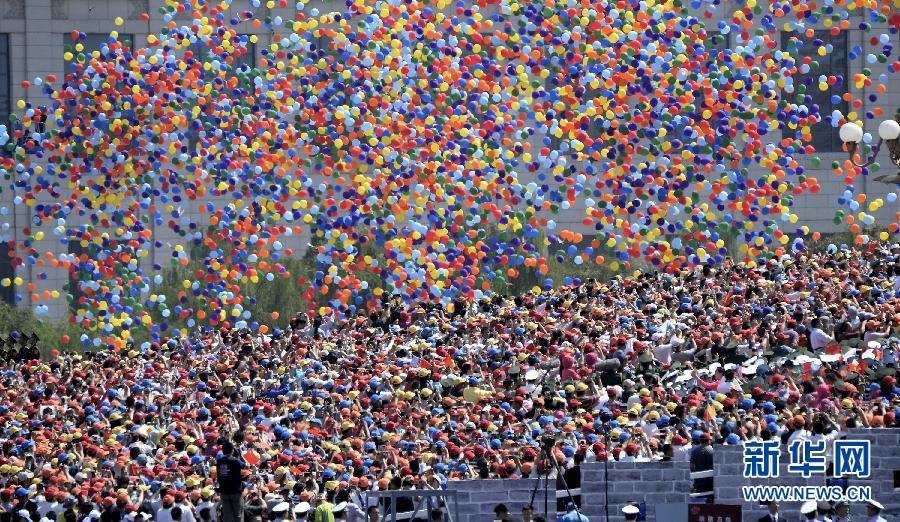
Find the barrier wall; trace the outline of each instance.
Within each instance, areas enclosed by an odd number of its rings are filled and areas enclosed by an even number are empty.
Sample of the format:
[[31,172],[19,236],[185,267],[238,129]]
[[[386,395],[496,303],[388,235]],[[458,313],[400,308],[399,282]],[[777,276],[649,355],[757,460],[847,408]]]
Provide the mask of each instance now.
[[[609,462],[608,467],[609,476],[608,489],[610,522],[622,522],[621,507],[630,502],[645,502],[648,522],[668,522],[665,513],[657,513],[657,507],[663,504],[682,504],[690,501],[691,475],[688,462],[667,462],[633,463]],[[716,446],[714,463],[714,486],[716,503],[741,505],[744,522],[754,522],[766,513],[764,507],[742,501],[741,485],[825,485],[825,477],[819,474],[806,479],[787,471],[788,456],[785,448],[782,455],[779,479],[749,481],[742,476],[743,469],[742,446]],[[513,516],[518,518],[522,507],[530,501],[536,479],[517,480],[479,480],[449,483],[447,488],[458,491],[460,522],[490,522],[493,518],[493,508],[499,503],[505,503]],[[847,438],[871,440],[872,449],[872,473],[869,479],[851,480],[850,484],[870,486],[874,497],[886,507],[885,519],[900,514],[900,489],[894,489],[894,475],[900,472],[900,429],[852,430]],[[593,522],[605,522],[606,475],[603,463],[582,464],[582,512]],[[782,520],[799,520],[799,503],[781,505]],[[555,520],[556,487],[551,480],[549,495],[550,521]],[[535,514],[543,514],[543,483],[534,501]],[[865,514],[862,505],[853,505],[853,516],[861,519]]]
[[[532,494],[538,479],[522,479],[518,480],[478,480],[455,482],[448,482],[448,489],[458,491],[459,512],[460,520],[455,522],[491,522],[494,518],[494,507],[501,503],[505,504],[514,517],[519,518],[522,508],[530,503]],[[549,498],[550,522],[555,521],[556,507],[556,489],[555,482],[551,479],[548,494]],[[544,485],[542,480],[534,500],[535,511],[542,514],[544,505]]]
[[[872,471],[869,479],[851,479],[849,484],[853,486],[870,486],[874,498],[884,505],[888,514],[900,514],[900,491],[894,491],[894,472],[900,472],[900,430],[890,429],[888,430],[851,430],[847,439],[862,439],[871,441],[871,461]],[[751,503],[742,502],[741,486],[748,482],[742,475],[742,450],[740,446],[717,448],[715,458],[715,490],[717,503],[742,505],[745,520],[755,521],[766,513],[765,508]],[[825,486],[825,476],[815,475],[807,479],[787,471],[789,456],[783,447],[779,478],[767,480],[754,480],[752,484],[802,486]],[[799,520],[798,504],[785,504],[780,507],[787,520]],[[851,506],[852,514],[858,518],[866,515],[862,506]]]
[[[581,484],[583,512],[592,521],[606,521],[606,489],[608,485],[609,511],[609,521],[622,522],[621,507],[630,502],[646,502],[648,520],[665,520],[656,514],[656,506],[665,503],[688,503],[690,495],[690,471],[688,462],[650,462],[634,463],[610,462],[606,464],[600,463],[582,464],[582,484]],[[609,481],[606,484],[606,473],[608,465]]]

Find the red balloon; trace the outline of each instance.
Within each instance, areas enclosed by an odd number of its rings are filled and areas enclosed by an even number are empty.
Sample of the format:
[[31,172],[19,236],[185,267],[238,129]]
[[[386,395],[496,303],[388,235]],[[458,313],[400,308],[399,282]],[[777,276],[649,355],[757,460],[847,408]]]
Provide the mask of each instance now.
[[63,335],[61,339],[62,343],[65,344],[69,344],[70,340],[71,340],[69,335]]

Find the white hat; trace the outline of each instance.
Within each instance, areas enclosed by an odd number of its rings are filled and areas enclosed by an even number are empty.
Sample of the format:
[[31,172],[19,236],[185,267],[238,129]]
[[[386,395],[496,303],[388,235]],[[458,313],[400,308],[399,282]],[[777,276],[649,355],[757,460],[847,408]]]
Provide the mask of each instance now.
[[308,513],[311,507],[309,503],[304,501],[297,504],[293,509],[294,514],[303,514]]
[[811,500],[802,504],[800,510],[802,514],[808,514],[813,513],[817,511],[817,503]]
[[527,380],[537,380],[539,375],[537,370],[533,369],[526,371],[525,378]]
[[866,503],[873,507],[879,510],[880,511],[884,509],[884,506],[880,503],[874,500],[870,500]]
[[288,502],[281,502],[277,504],[272,508],[273,513],[285,513],[289,510],[290,506],[289,506]]
[[333,513],[337,513],[341,512],[345,510],[347,506],[347,502],[340,502],[333,507],[332,511]]
[[622,510],[623,514],[628,515],[632,515],[637,514],[641,511],[638,507],[631,504],[629,504],[622,508]]
[[824,354],[820,355],[820,357],[821,361],[826,362],[835,362],[841,359],[843,354],[837,353],[834,354]]

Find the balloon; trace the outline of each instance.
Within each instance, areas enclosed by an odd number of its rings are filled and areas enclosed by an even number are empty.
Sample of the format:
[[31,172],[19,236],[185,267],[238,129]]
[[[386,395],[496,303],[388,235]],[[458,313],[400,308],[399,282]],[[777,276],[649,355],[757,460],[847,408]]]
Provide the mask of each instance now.
[[[357,2],[333,12],[309,8],[295,21],[272,15],[256,1],[231,20],[232,2],[171,1],[143,47],[122,41],[114,30],[99,48],[88,48],[87,34],[74,29],[66,49],[66,89],[53,75],[22,82],[22,88],[38,87],[0,130],[2,171],[15,175],[12,202],[34,209],[30,227],[10,243],[14,263],[69,273],[75,323],[86,329],[85,345],[122,345],[143,330],[155,341],[197,326],[247,326],[263,330],[253,313],[280,317],[251,298],[248,288],[277,297],[300,294],[311,311],[342,315],[376,304],[386,294],[408,302],[472,300],[506,290],[525,275],[552,289],[553,263],[630,270],[636,261],[665,270],[742,256],[745,261],[804,246],[800,223],[793,204],[801,197],[851,213],[833,218],[865,243],[864,228],[875,227],[896,194],[868,199],[855,179],[870,172],[836,161],[832,170],[845,180],[847,190],[832,201],[806,168],[819,164],[811,134],[823,121],[834,127],[860,119],[863,100],[845,90],[886,93],[897,66],[875,76],[863,63],[849,79],[817,67],[835,49],[795,20],[832,20],[850,14],[846,1],[798,4],[753,0],[727,8],[716,2],[509,2]],[[878,34],[850,58],[881,63],[894,52],[890,35]],[[268,48],[236,29],[242,20],[280,35]],[[848,104],[848,113],[803,101],[799,87]],[[889,0],[852,6],[876,21],[892,8]],[[46,300],[63,298],[27,291],[41,301],[35,312],[48,313]],[[716,9],[727,9],[716,26],[705,24]],[[730,46],[712,37],[711,30],[730,35]],[[287,260],[304,249],[307,266]],[[7,209],[2,231],[15,226]],[[303,286],[287,291],[284,282]]]

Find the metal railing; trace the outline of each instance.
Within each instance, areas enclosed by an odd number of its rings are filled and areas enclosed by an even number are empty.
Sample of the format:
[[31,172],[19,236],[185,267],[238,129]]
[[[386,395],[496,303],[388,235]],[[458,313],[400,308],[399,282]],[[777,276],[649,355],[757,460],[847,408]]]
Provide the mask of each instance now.
[[[710,478],[714,477],[714,470],[709,470],[705,471],[691,472],[690,477],[692,484],[696,479]],[[703,492],[694,492],[690,493],[690,497],[693,498],[705,497],[710,496],[714,494],[714,490],[713,489]]]
[[[392,522],[411,520],[423,514],[423,518],[428,519],[431,506],[430,498],[438,498],[438,506],[442,501],[443,505],[442,511],[446,514],[447,522],[454,522],[459,520],[457,491],[453,490],[385,490],[367,492],[367,497],[390,498],[390,513],[383,513],[380,520],[384,522],[388,520]],[[414,510],[410,512],[397,513],[397,498],[409,498],[413,500]],[[453,514],[450,513],[450,504],[447,500],[453,500]],[[429,500],[417,506],[417,500]],[[421,510],[424,504],[425,510]]]

